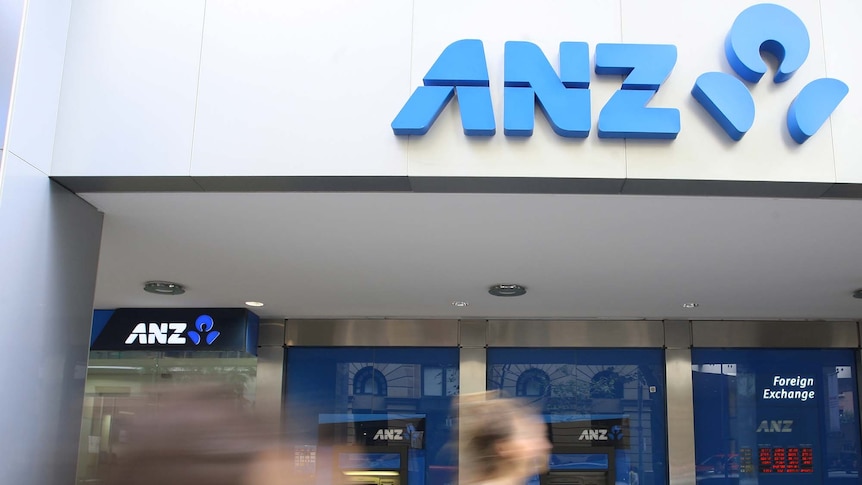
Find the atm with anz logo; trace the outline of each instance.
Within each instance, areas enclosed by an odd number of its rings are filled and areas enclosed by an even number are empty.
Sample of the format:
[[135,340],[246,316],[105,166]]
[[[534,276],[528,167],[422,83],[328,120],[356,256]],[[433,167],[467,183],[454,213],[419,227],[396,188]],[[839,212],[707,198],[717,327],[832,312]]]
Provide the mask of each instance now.
[[331,453],[331,460],[320,460],[321,466],[331,468],[317,470],[318,477],[332,476],[326,482],[335,485],[399,485],[422,484],[425,467],[425,415],[419,414],[320,414],[318,428],[318,450]]
[[623,414],[594,414],[592,415],[546,415],[548,435],[552,445],[547,472],[531,479],[530,485],[613,485],[619,482],[629,483],[629,467],[625,449],[629,446],[628,432],[629,425],[627,416]]

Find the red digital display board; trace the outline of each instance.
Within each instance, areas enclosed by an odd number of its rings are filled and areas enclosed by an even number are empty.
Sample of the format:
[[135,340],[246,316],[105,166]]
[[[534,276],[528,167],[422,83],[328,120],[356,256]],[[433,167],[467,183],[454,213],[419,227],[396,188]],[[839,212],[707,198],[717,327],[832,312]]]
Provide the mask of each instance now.
[[813,473],[813,449],[809,447],[769,447],[765,448],[759,448],[758,460],[759,464],[759,471],[761,474],[804,473]]

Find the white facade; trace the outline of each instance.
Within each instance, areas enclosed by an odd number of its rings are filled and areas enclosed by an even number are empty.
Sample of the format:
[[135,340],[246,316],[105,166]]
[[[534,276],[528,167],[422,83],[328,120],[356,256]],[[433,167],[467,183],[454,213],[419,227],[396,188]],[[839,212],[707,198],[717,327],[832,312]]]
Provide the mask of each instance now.
[[[768,200],[767,196],[862,199],[862,120],[862,67],[857,50],[862,43],[862,5],[856,0],[774,0],[802,18],[812,45],[806,62],[787,83],[773,84],[769,73],[751,89],[757,108],[754,126],[740,142],[733,142],[690,94],[698,75],[712,70],[731,74],[723,42],[736,16],[755,0],[533,0],[412,0],[277,2],[245,0],[28,0],[16,66],[0,181],[0,249],[3,254],[4,320],[28,323],[27,340],[12,332],[0,334],[15,363],[36,360],[33,373],[14,373],[2,384],[24,396],[0,424],[10,431],[0,482],[63,484],[73,468],[92,304],[140,306],[235,306],[247,299],[264,299],[269,318],[322,317],[520,318],[665,320],[734,319],[856,320],[861,312],[849,295],[862,284],[857,200]],[[680,110],[682,131],[673,141],[599,139],[596,126],[600,109],[620,86],[620,77],[591,75],[592,132],[585,140],[554,135],[539,109],[533,137],[515,138],[503,135],[503,51],[508,40],[535,42],[556,67],[560,41],[600,43],[674,44],[678,51],[677,65],[650,104]],[[483,40],[498,134],[490,138],[469,138],[463,133],[456,99],[447,107],[426,136],[396,137],[389,125],[445,47],[461,38]],[[790,138],[785,121],[789,104],[809,81],[830,76],[849,84],[849,94],[815,135],[801,146]],[[690,411],[690,338],[668,353],[668,383],[677,384]],[[176,277],[190,286],[185,299],[157,300],[139,289],[144,280]],[[531,293],[517,303],[488,296],[487,284],[527,282]],[[481,390],[485,370],[464,359],[461,390]],[[623,197],[616,194],[746,195],[760,198]],[[679,303],[713,298],[715,303],[686,314]],[[690,433],[691,416],[671,409],[684,431]],[[32,456],[60,465],[33,471]],[[304,194],[319,184],[345,193]],[[690,464],[691,456],[672,457],[670,464]],[[453,299],[472,302],[469,308],[452,306]]]
[[[774,85],[769,74],[751,88],[757,108],[754,126],[740,142],[733,142],[689,93],[699,75],[710,70],[732,73],[724,54],[724,40],[736,16],[753,2],[663,0],[655,3],[636,0],[576,2],[456,1],[378,1],[371,4],[332,0],[310,4],[291,2],[195,2],[75,2],[71,14],[50,175],[61,177],[92,176],[307,176],[516,177],[862,183],[862,167],[857,164],[860,98],[862,71],[853,50],[862,40],[857,24],[862,8],[851,0],[801,0],[776,2],[794,11],[806,24],[812,45],[807,61],[788,82]],[[560,41],[584,41],[594,50],[597,43],[668,43],[678,47],[678,62],[650,106],[679,108],[682,128],[676,141],[613,140],[597,138],[595,126],[600,108],[619,86],[619,76],[591,76],[593,130],[586,140],[565,139],[553,133],[538,110],[535,134],[525,140],[502,135],[503,45],[506,40],[530,41],[540,46],[553,65],[557,64]],[[472,139],[463,135],[456,102],[450,103],[426,136],[395,137],[389,125],[442,50],[452,42],[467,38],[483,40],[498,131],[493,138]],[[785,121],[788,106],[806,83],[825,76],[837,77],[850,86],[850,93],[817,134],[800,146],[790,138]]]

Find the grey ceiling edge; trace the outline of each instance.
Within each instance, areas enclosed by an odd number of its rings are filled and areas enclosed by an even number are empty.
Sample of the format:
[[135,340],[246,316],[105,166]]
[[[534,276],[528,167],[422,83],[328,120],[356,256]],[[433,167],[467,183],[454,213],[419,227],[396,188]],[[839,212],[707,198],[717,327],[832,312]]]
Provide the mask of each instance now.
[[836,184],[826,183],[695,180],[563,178],[499,177],[318,176],[274,176],[226,176],[204,177],[176,176],[55,176],[50,178],[74,193],[173,192],[253,193],[260,192],[378,192],[533,194],[613,194],[669,196],[717,196],[763,198],[801,198],[808,199],[827,198],[862,199],[862,184]]
[[620,194],[624,179],[576,178],[502,177],[411,177],[410,181],[414,192],[433,193],[474,193],[545,194]]
[[126,192],[199,192],[203,190],[191,177],[185,176],[54,176],[50,178],[74,193],[98,192],[107,193],[115,192],[119,193]]
[[796,198],[804,198],[813,199],[822,197],[831,187],[831,183],[799,182],[734,181],[708,180],[677,180],[655,179],[626,179],[622,189],[622,194],[641,195],[714,196],[739,197]]

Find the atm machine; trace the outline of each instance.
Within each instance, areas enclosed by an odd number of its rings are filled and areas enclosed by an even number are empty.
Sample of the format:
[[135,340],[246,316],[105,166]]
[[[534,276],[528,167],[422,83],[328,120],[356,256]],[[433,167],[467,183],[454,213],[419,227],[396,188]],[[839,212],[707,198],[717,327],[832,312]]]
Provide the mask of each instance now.
[[396,447],[390,446],[336,446],[333,450],[333,485],[407,485],[407,448],[403,446]]
[[555,446],[551,453],[548,471],[540,477],[540,485],[614,485],[616,472],[615,463],[615,448],[592,447],[587,451],[583,447]]
[[318,426],[318,446],[325,458],[318,462],[329,469],[324,471],[318,468],[318,477],[331,476],[331,485],[424,485],[425,451],[424,447],[425,415],[417,414],[348,414],[321,414]]
[[624,455],[628,445],[628,418],[623,415],[547,415],[546,419],[549,439],[552,445],[547,472],[538,477],[538,484],[543,485],[616,485],[619,473],[617,469],[620,454]]

